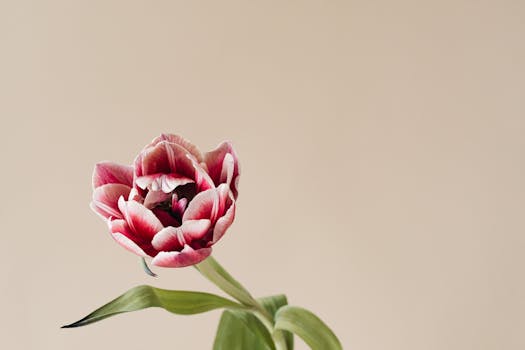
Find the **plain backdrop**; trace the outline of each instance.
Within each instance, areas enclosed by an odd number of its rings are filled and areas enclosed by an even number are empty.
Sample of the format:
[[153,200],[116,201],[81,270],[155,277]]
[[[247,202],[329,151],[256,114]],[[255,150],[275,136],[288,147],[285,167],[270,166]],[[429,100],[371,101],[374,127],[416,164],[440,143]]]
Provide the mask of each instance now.
[[[104,223],[89,210],[91,173],[95,162],[106,159],[129,164],[142,147],[161,132],[181,133],[205,151],[229,138],[240,156],[242,174],[236,222],[214,250],[216,258],[257,296],[286,292],[291,303],[312,309],[331,326],[347,350],[520,350],[525,348],[525,20],[525,1],[367,1],[0,1],[0,63],[1,173],[0,338],[3,349],[210,349],[220,311],[194,316],[175,316],[157,308],[120,316],[83,328],[61,331],[60,326],[78,319],[133,286],[145,283],[167,288],[218,291],[193,269],[157,269],[157,280],[144,274],[137,258],[113,242]],[[297,339],[297,350],[307,346]]]

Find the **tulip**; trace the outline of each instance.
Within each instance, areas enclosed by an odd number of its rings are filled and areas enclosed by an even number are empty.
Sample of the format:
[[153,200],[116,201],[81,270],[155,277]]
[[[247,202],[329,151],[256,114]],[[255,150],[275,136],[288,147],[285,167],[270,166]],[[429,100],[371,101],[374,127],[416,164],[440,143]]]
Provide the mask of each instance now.
[[162,134],[145,147],[135,159],[133,166],[122,165],[111,162],[103,162],[96,164],[93,176],[93,198],[91,204],[92,209],[107,222],[111,234],[115,241],[131,252],[144,258],[151,257],[153,265],[164,267],[184,267],[199,263],[211,254],[213,245],[220,240],[234,220],[238,192],[239,166],[236,154],[230,142],[223,142],[214,150],[203,154],[191,143],[178,135]]

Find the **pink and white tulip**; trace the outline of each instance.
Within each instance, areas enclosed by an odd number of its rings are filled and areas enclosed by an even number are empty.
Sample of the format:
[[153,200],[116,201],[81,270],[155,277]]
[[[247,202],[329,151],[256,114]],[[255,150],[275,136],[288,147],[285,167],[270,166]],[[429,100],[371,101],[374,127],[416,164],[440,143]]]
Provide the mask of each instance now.
[[93,176],[93,199],[91,205],[92,209],[107,221],[112,237],[122,246],[133,253],[143,257],[151,257],[153,265],[165,267],[183,267],[199,263],[211,254],[212,247],[224,234],[233,222],[235,215],[235,204],[238,194],[239,165],[235,152],[229,142],[223,142],[214,150],[203,154],[192,144],[180,136],[168,134],[162,134],[145,147],[136,158],[132,167],[108,162],[101,162],[96,165]]

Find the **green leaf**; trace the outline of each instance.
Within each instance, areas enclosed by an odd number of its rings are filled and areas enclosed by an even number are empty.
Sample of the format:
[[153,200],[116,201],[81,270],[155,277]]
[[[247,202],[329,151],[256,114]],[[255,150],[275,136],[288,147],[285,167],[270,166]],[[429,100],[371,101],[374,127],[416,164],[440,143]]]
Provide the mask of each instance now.
[[252,306],[258,305],[257,303],[248,291],[224,269],[211,255],[208,258],[195,266],[199,272],[215,284],[226,293],[245,305]]
[[[277,311],[282,307],[288,304],[287,297],[283,294],[279,294],[281,295],[276,295],[257,299],[260,304],[270,313],[270,315],[274,318]],[[288,350],[294,350],[294,344],[293,333],[283,330],[274,330],[274,337],[284,337],[286,344]]]
[[326,324],[310,311],[299,307],[291,306],[282,306],[277,312],[275,316],[275,329],[286,330],[298,335],[300,337],[314,350],[342,350],[342,346],[336,336]]
[[117,298],[96,310],[80,320],[68,325],[63,326],[62,328],[70,328],[83,326],[122,313],[134,311],[152,307],[160,307],[172,313],[187,315],[201,313],[220,308],[244,308],[240,304],[216,295],[208,293],[188,291],[177,291],[161,289],[144,285],[133,288]]
[[268,328],[262,323],[260,319],[250,312],[238,310],[225,310],[221,317],[213,346],[213,350],[275,350],[275,346]]

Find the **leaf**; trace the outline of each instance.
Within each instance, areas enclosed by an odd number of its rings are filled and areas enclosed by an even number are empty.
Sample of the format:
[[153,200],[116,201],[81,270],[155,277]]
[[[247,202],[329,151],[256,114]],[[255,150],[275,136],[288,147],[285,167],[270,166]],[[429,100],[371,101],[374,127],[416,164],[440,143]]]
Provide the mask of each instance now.
[[[279,294],[281,295],[276,295],[257,299],[262,305],[271,315],[271,316],[275,318],[275,315],[278,309],[288,304],[287,297],[283,294]],[[284,336],[287,347],[287,350],[293,350],[294,346],[293,333],[283,330],[275,330],[274,333],[279,332],[283,335],[274,334],[274,337]]]
[[275,316],[275,329],[286,330],[298,335],[300,337],[314,350],[342,350],[342,346],[336,336],[326,324],[310,311],[299,307],[291,306],[282,306],[277,312]]
[[[275,348],[269,329],[258,317],[246,311],[228,310],[223,312],[218,328],[214,344],[214,350],[242,350],[246,349],[257,350],[269,350]],[[259,302],[272,318],[279,308],[287,304],[287,300],[285,295],[276,295],[257,299]],[[273,333],[273,337],[284,337],[286,345],[286,350],[293,350],[293,334],[287,331],[278,330]]]
[[149,267],[144,257],[142,257],[141,260],[142,266],[146,274],[147,274],[152,277],[157,277],[157,274],[152,271]]
[[250,312],[239,310],[225,310],[221,317],[213,346],[213,350],[275,350],[275,346],[268,328],[262,323],[260,319]]
[[220,288],[222,290],[226,293],[245,305],[252,306],[257,306],[256,302],[249,292],[236,280],[231,276],[211,255],[203,261],[195,266],[199,272]]
[[188,315],[201,313],[220,308],[242,308],[243,306],[235,302],[213,294],[200,292],[186,291],[177,291],[161,289],[145,285],[141,285],[133,288],[117,298],[101,307],[80,320],[68,325],[63,326],[62,328],[70,328],[83,326],[122,313],[140,310],[151,307],[160,307],[172,313]]

